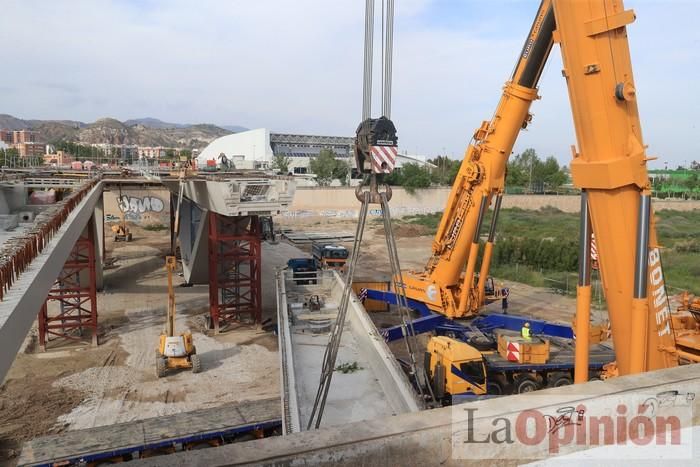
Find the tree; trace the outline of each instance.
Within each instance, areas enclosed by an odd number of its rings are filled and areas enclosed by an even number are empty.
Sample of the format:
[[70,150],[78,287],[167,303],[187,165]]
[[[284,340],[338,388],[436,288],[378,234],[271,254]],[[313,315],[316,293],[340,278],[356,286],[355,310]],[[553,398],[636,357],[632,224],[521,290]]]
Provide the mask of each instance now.
[[0,154],[1,159],[0,160],[0,166],[14,167],[18,165],[20,161],[20,157],[18,149],[14,148],[9,148],[7,149],[0,149],[1,153]]
[[533,191],[545,191],[555,189],[567,182],[568,178],[568,174],[565,167],[561,167],[555,157],[549,156],[544,162],[540,159],[535,150],[530,148],[515,156],[508,162],[507,169],[506,186],[525,187]]
[[431,174],[430,170],[423,166],[413,163],[408,163],[397,169],[384,177],[383,182],[390,185],[401,186],[405,188],[407,192],[412,193],[419,188],[426,188],[431,186]]
[[541,176],[546,187],[550,189],[554,189],[558,188],[568,181],[568,176],[559,165],[558,161],[552,155],[545,160],[541,167]]
[[453,184],[461,165],[461,161],[451,159],[445,156],[439,156],[433,159],[427,161],[437,167],[431,171],[431,181],[436,184],[443,185],[451,185]]
[[428,188],[431,184],[431,176],[430,171],[426,168],[417,164],[409,163],[401,167],[401,175],[403,179],[402,185],[410,194],[418,188]]
[[327,149],[322,149],[317,157],[312,158],[309,164],[309,168],[312,173],[316,175],[316,180],[319,186],[329,186],[333,179],[335,171],[337,170],[337,163],[334,151]]
[[272,168],[285,175],[289,174],[289,166],[291,162],[291,158],[286,156],[284,153],[273,154]]
[[336,160],[336,164],[333,170],[333,178],[339,180],[344,187],[348,183],[348,175],[350,172],[350,167],[348,163],[342,160]]

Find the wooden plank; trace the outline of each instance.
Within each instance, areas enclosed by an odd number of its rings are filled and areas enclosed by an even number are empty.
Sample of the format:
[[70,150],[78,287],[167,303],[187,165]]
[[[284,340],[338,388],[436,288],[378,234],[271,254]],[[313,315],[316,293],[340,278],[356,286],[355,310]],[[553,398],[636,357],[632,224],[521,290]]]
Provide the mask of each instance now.
[[129,449],[136,451],[151,444],[174,440],[205,433],[215,433],[232,429],[242,426],[273,421],[282,419],[279,397],[260,400],[226,404],[222,406],[165,416],[83,430],[69,431],[65,433],[37,438],[25,443],[18,461],[18,465],[29,465],[45,463],[66,459],[74,459],[101,453]]

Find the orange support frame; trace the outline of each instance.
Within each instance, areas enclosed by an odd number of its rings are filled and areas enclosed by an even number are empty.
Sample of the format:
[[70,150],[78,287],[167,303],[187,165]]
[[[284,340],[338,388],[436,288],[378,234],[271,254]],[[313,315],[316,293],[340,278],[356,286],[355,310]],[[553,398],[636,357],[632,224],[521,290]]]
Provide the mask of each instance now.
[[209,212],[209,293],[211,325],[217,334],[220,328],[235,322],[251,324],[260,324],[262,309],[261,286],[261,234],[257,216],[247,216],[229,217]]
[[48,294],[38,316],[39,345],[41,350],[45,352],[48,342],[59,339],[77,341],[85,340],[86,331],[94,347],[98,345],[98,320],[96,290],[96,274],[95,233],[93,226],[93,218],[91,217],[83,233],[74,246],[62,270]]

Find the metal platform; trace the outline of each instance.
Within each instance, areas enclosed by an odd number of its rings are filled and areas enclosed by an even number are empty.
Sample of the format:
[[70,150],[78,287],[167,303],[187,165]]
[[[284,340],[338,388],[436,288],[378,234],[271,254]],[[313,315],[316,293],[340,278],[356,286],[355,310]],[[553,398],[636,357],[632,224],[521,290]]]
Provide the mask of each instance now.
[[221,444],[236,436],[256,431],[275,429],[281,426],[279,398],[272,398],[263,400],[229,404],[218,407],[173,415],[82,430],[70,431],[63,434],[37,438],[25,443],[18,461],[19,466],[83,465],[87,463],[116,461],[148,457],[162,450],[173,452],[187,449],[198,443]]
[[[527,371],[532,369],[533,366],[544,370],[573,369],[574,355],[573,349],[561,348],[554,346],[550,352],[550,357],[546,363],[534,365],[530,363],[521,363],[505,360],[502,356],[497,353],[487,353],[483,354],[484,358],[489,364],[490,368],[496,370],[504,370],[508,371],[521,370]],[[615,360],[615,354],[613,349],[604,345],[592,345],[590,349],[589,358],[589,367],[591,370],[604,368],[603,366]]]

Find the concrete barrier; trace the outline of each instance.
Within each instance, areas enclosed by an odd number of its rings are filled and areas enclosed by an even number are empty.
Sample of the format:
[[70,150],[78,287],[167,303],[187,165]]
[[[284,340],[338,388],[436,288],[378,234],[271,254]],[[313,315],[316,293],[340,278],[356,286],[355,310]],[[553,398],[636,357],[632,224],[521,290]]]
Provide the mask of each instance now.
[[[638,375],[621,377],[605,382],[596,381],[585,384],[544,390],[535,393],[484,400],[466,404],[333,427],[197,451],[182,452],[164,457],[135,461],[134,465],[203,466],[268,465],[340,466],[368,465],[377,466],[422,465],[460,466],[469,465],[521,465],[524,461],[549,458],[553,447],[551,439],[540,446],[503,442],[468,443],[470,434],[477,440],[483,440],[483,432],[493,432],[494,428],[525,413],[538,413],[553,419],[551,433],[557,434],[554,428],[570,426],[569,430],[578,429],[577,418],[563,419],[559,410],[564,407],[586,407],[589,413],[612,417],[614,426],[609,434],[605,429],[602,434],[613,436],[613,444],[620,435],[616,428],[623,426],[632,432],[634,414],[622,415],[620,407],[627,406],[636,411],[641,409],[637,402],[649,398],[665,401],[654,409],[656,414],[662,414],[662,404],[678,404],[675,411],[684,413],[678,434],[681,444],[672,446],[673,452],[662,452],[665,462],[675,459],[674,465],[692,465],[694,456],[698,454],[690,434],[700,423],[698,413],[700,398],[694,396],[700,388],[700,365],[691,365]],[[661,447],[653,442],[644,446],[633,443],[629,449],[611,445],[606,459],[626,464],[632,459],[654,459]],[[591,455],[591,448],[598,448],[592,442],[555,446],[556,455]],[[674,434],[666,432],[666,443],[672,443]],[[586,428],[594,429],[592,420]],[[675,399],[668,399],[667,395],[675,395]]]
[[[327,218],[356,218],[359,211],[359,204],[352,188],[339,187],[337,188],[298,188],[291,206],[282,216],[285,222],[316,217]],[[399,187],[394,187],[392,200],[390,202],[392,216],[397,217],[419,214],[427,214],[443,211],[450,191],[448,187],[421,189],[411,193]],[[580,209],[580,198],[575,195],[505,195],[503,203],[503,208],[516,208],[535,210],[550,206],[565,212],[575,213]],[[655,210],[668,209],[687,211],[700,208],[700,200],[654,200]],[[381,211],[378,206],[369,209],[369,216],[379,216]]]

